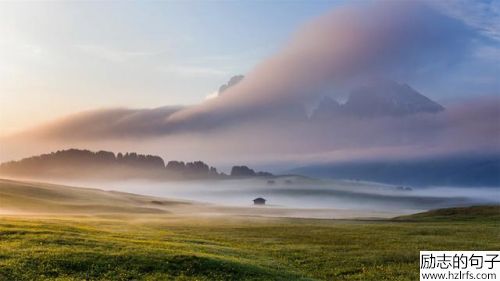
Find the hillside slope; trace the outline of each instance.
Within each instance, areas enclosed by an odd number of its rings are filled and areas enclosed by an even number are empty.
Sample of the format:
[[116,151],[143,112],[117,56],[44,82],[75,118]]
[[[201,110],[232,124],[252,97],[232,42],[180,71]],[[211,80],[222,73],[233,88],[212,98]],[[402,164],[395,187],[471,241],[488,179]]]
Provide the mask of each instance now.
[[231,219],[208,217],[178,219],[169,215],[150,220],[122,218],[96,218],[92,216],[37,218],[30,218],[19,216],[0,216],[0,280],[177,280],[191,281],[226,280],[274,280],[278,281],[349,280],[405,281],[418,280],[419,272],[419,251],[424,249],[449,250],[497,250],[500,246],[498,223],[481,221],[456,221],[420,222],[390,221],[350,221],[295,219],[280,219],[240,217]]
[[404,216],[394,218],[394,220],[403,221],[427,221],[425,222],[434,221],[491,221],[495,222],[500,225],[500,205],[490,205],[488,206],[474,206],[466,207],[448,208],[432,210],[425,212]]
[[114,213],[143,213],[156,214],[169,213],[176,209],[189,207],[193,203],[178,201],[174,201],[157,198],[126,193],[93,189],[63,186],[59,185],[40,183],[23,182],[0,179],[0,213],[60,213],[77,214]]

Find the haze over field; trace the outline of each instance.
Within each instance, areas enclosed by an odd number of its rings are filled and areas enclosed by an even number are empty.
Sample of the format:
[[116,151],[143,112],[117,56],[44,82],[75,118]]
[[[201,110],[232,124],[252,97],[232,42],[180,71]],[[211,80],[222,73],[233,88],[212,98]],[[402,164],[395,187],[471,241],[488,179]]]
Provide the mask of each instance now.
[[[229,4],[225,7],[234,12],[228,18],[208,20],[201,16],[207,25],[182,25],[184,10],[177,3],[133,4],[134,9],[117,10],[115,17],[107,18],[98,3],[55,3],[34,6],[24,15],[24,3],[1,3],[7,12],[0,20],[15,29],[4,29],[6,41],[0,48],[13,55],[8,61],[12,68],[1,72],[0,161],[27,159],[0,165],[2,176],[42,180],[138,193],[143,195],[175,197],[224,205],[243,207],[256,197],[265,196],[270,204],[287,208],[336,208],[358,210],[365,208],[400,213],[452,206],[498,203],[497,191],[500,184],[500,98],[498,74],[500,41],[496,3],[410,1],[344,2],[327,3],[285,3],[296,8],[298,13],[279,20],[288,23],[288,33],[278,25],[266,24],[270,48],[262,51],[257,58],[243,60],[248,67],[235,66],[239,60],[220,57],[241,54],[253,45],[266,45],[257,38],[246,38],[248,46],[237,42],[247,29],[261,32],[263,26],[243,24],[226,38],[189,31],[193,38],[183,43],[185,48],[169,48],[164,40],[181,39],[181,35],[161,36],[172,31],[165,15],[177,11],[178,28],[222,30],[220,24],[239,20],[242,15],[252,18],[267,8],[266,4]],[[233,177],[232,168],[244,165],[265,172],[246,175]],[[68,105],[72,110],[45,103],[33,109],[39,94],[54,102]],[[45,88],[36,83],[20,86],[22,76],[42,78]],[[195,48],[218,40],[225,47],[202,50]],[[272,183],[283,179],[279,174],[293,174],[291,184]],[[105,19],[111,25],[110,29],[92,27]],[[77,73],[64,71],[76,64],[74,60],[81,62]],[[35,13],[40,24],[35,27],[27,16]],[[88,15],[92,15],[97,22],[81,22]],[[138,26],[136,21],[147,16],[147,24]],[[117,37],[110,36],[110,30],[123,32]],[[53,9],[53,17],[47,17],[49,7]],[[191,3],[203,9],[206,3]],[[103,70],[109,70],[109,79],[103,76]],[[33,57],[26,57],[27,45]],[[140,36],[142,44],[132,44]],[[16,127],[9,126],[17,116]],[[51,72],[59,83],[50,79]],[[179,66],[180,60],[190,66]],[[112,9],[117,2],[105,6]]]

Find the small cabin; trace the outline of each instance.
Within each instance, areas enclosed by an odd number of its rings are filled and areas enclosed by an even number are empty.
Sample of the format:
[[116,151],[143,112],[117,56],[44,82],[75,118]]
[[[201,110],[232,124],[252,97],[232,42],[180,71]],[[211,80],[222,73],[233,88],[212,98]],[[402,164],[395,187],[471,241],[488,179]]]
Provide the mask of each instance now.
[[253,200],[255,206],[256,205],[265,205],[266,199],[260,197],[258,198],[257,198]]

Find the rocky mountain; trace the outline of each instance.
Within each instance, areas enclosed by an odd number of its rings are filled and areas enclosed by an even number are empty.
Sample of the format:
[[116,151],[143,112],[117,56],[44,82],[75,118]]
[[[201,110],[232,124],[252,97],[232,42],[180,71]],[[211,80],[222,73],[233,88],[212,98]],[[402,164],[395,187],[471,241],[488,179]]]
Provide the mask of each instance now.
[[384,116],[402,116],[420,113],[437,113],[444,110],[444,107],[421,94],[406,84],[402,84],[391,81],[377,81],[353,90],[344,104],[340,104],[336,101],[328,97],[324,98],[312,115],[312,119],[324,119],[342,116],[375,117]]
[[244,76],[242,75],[236,75],[232,77],[231,77],[229,81],[227,83],[220,86],[218,92],[220,96],[223,92],[237,84],[244,79]]

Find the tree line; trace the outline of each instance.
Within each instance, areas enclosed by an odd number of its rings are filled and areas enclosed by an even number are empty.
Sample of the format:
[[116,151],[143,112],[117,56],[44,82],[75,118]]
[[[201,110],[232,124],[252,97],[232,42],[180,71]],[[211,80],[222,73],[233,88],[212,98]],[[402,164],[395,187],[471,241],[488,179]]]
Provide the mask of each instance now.
[[[146,174],[160,176],[169,176],[189,178],[214,178],[239,177],[272,176],[272,174],[264,172],[256,172],[246,166],[233,166],[229,175],[217,171],[217,168],[210,166],[202,161],[185,162],[173,160],[166,163],[159,155],[139,154],[134,152],[120,153],[116,154],[112,152],[103,150],[95,152],[89,150],[75,149],[67,149],[22,159],[18,161],[12,161],[4,163],[0,165],[0,172],[8,174],[39,173],[54,173],[55,170],[60,171],[67,171],[69,170],[85,172],[92,168],[101,169],[103,168],[116,171],[122,168],[134,172],[138,176]],[[144,171],[139,174],[138,171]]]

